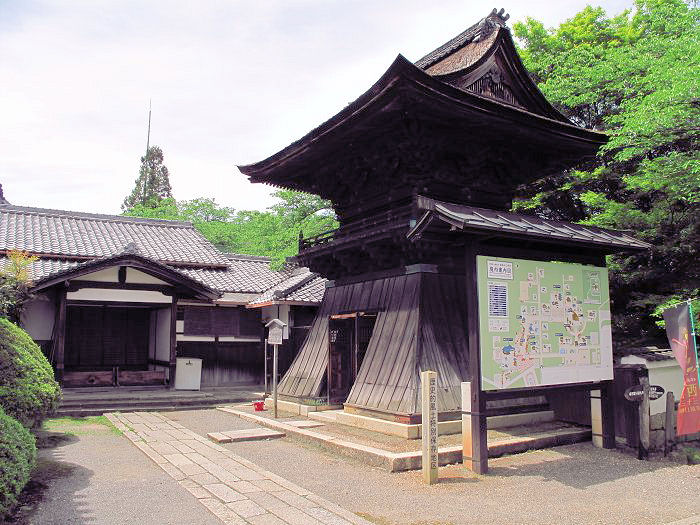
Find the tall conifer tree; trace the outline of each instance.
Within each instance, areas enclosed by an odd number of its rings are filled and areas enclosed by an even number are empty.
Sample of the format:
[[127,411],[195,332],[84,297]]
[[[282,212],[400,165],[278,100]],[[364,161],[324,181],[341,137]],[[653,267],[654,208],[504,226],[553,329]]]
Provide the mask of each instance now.
[[169,173],[167,168],[163,163],[163,153],[160,147],[156,146],[149,147],[145,156],[141,157],[141,166],[138,177],[135,181],[135,186],[130,195],[123,201],[122,208],[125,212],[137,205],[153,208],[157,207],[163,199],[172,197],[172,192],[169,177]]

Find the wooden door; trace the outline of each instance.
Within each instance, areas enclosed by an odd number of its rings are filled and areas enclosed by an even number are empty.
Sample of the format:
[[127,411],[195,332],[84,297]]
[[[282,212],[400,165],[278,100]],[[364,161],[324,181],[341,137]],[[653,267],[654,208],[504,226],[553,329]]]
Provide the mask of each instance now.
[[72,305],[68,307],[66,323],[66,336],[65,365],[67,370],[93,371],[102,370],[109,370],[116,366],[133,370],[147,369],[150,325],[150,310],[146,308],[132,308],[124,307]]
[[331,402],[344,402],[354,381],[354,372],[353,368],[354,362],[355,319],[351,318],[329,319],[329,351],[328,374],[328,397]]
[[375,314],[361,314],[356,319],[355,325],[356,329],[354,355],[353,378],[353,384],[357,377],[369,345],[377,315]]

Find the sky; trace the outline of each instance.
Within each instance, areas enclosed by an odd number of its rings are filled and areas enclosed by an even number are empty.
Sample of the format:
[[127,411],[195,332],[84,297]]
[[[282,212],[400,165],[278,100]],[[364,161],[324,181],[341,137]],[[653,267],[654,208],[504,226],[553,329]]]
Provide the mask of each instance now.
[[[235,166],[265,159],[337,113],[371,86],[400,53],[414,62],[488,14],[495,5],[475,1],[287,0],[137,0],[74,0],[66,1],[0,0],[0,180],[6,197],[12,204],[98,213],[119,213],[122,201],[132,190],[146,146],[149,99],[152,103],[151,144],[161,146],[176,200],[212,196],[219,204],[239,209],[262,209],[274,203],[269,186],[250,184]],[[509,25],[530,16],[552,28],[577,13],[589,3],[583,0],[530,0],[498,5],[511,15]],[[594,3],[615,14],[630,6],[632,0],[606,0]]]

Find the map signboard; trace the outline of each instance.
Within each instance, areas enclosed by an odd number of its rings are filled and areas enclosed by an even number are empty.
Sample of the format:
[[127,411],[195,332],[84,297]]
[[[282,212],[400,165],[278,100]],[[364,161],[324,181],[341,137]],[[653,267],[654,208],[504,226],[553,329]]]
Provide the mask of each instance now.
[[608,276],[606,268],[567,263],[545,262],[484,256],[477,256],[477,266],[482,390],[490,390],[532,387],[606,380],[613,379],[613,368]]

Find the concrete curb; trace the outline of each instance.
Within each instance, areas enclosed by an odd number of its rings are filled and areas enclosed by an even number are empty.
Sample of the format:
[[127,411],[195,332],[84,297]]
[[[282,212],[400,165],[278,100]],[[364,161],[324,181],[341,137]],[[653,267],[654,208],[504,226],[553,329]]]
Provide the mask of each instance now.
[[[390,472],[396,472],[421,469],[422,457],[421,451],[397,453],[355,443],[309,430],[301,429],[280,421],[275,421],[229,407],[217,407],[218,410],[235,415],[240,418],[275,430],[284,431],[288,436],[312,442],[330,451],[359,460],[366,464],[384,469]],[[572,430],[544,432],[531,436],[500,441],[489,445],[489,457],[497,457],[504,454],[517,453],[528,450],[574,443],[591,439],[591,430]],[[441,466],[462,462],[462,446],[440,447],[438,454],[438,459]]]

